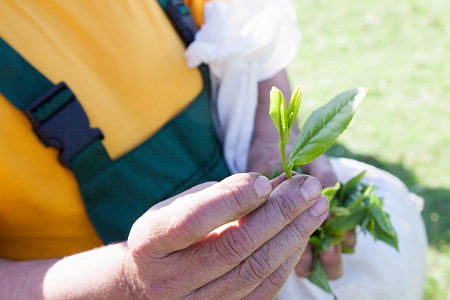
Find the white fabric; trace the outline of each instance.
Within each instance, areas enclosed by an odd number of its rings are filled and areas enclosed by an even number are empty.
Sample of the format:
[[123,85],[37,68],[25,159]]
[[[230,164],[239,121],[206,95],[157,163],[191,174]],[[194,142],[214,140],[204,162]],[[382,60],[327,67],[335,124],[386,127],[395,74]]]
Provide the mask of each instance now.
[[[384,199],[384,207],[390,216],[392,224],[398,235],[399,247],[399,252],[382,242],[375,242],[371,235],[358,234],[357,243],[354,254],[343,255],[343,277],[329,283],[340,300],[353,299],[377,300],[381,299],[386,300],[414,300],[423,298],[426,269],[426,260],[427,242],[424,224],[417,207],[414,202],[418,200],[416,195],[411,194],[399,179],[388,173],[369,165],[357,161],[346,159],[332,159],[332,163],[340,181],[345,182],[363,170],[367,170],[364,183],[374,183],[377,188],[377,195]],[[312,284],[305,279],[298,279],[295,274],[291,276],[277,299],[287,300],[304,299],[333,299],[333,297]]]
[[217,116],[216,129],[224,147],[224,155],[229,168],[232,173],[245,172],[247,167],[247,160],[254,124],[254,119],[257,103],[257,82],[270,78],[287,65],[295,55],[300,41],[300,33],[297,26],[296,13],[293,4],[288,0],[230,0],[228,1],[212,1],[205,3],[204,17],[205,22],[197,34],[194,41],[186,50],[185,55],[189,67],[196,67],[203,63],[208,64],[211,70],[214,92],[217,88],[216,110]]
[[[217,88],[216,110],[218,122],[216,130],[224,145],[225,158],[230,169],[234,173],[246,171],[248,152],[250,144],[257,101],[257,82],[267,79],[287,65],[294,56],[301,36],[296,23],[295,10],[290,0],[231,0],[227,1],[212,1],[205,4],[205,23],[196,36],[195,40],[188,48],[185,54],[189,67],[195,67],[203,63],[209,64],[215,92]],[[375,242],[370,235],[358,234],[355,254],[343,255],[344,274],[341,278],[330,283],[333,290],[340,299],[406,299],[411,300],[423,298],[425,276],[427,243],[424,225],[414,201],[417,197],[409,193],[403,183],[391,174],[360,162],[346,159],[333,159],[332,163],[340,181],[345,182],[363,170],[367,170],[364,182],[375,184],[379,196],[384,198],[385,209],[390,215],[392,223],[398,235],[400,252],[381,242]],[[300,279],[292,274],[278,297],[283,300],[306,299],[332,299],[333,297],[304,279]]]

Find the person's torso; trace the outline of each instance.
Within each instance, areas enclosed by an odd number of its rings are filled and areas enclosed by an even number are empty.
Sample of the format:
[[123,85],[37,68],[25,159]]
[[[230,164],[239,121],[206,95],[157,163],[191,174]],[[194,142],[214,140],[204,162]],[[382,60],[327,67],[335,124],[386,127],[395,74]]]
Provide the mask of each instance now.
[[[0,36],[52,82],[66,81],[77,96],[88,116],[92,127],[100,127],[106,137],[102,142],[112,159],[120,157],[153,135],[168,121],[184,109],[202,89],[201,73],[196,69],[188,69],[183,56],[185,48],[156,0],[140,1],[56,1],[43,0],[39,1],[0,1]],[[65,255],[89,249],[102,244],[86,214],[75,179],[70,171],[60,165],[56,159],[56,150],[44,147],[36,137],[23,113],[16,109],[0,94],[0,229],[0,257],[15,259],[45,258]],[[199,7],[199,1],[193,1]]]

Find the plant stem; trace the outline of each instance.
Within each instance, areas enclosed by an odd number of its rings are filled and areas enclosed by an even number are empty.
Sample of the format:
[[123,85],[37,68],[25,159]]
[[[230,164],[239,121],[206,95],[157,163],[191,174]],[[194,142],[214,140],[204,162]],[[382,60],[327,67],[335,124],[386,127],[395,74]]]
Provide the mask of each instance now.
[[282,158],[282,162],[283,168],[287,178],[291,178],[292,177],[291,170],[292,169],[288,168],[286,161],[285,149],[285,145],[283,144],[281,140],[280,141],[280,150]]

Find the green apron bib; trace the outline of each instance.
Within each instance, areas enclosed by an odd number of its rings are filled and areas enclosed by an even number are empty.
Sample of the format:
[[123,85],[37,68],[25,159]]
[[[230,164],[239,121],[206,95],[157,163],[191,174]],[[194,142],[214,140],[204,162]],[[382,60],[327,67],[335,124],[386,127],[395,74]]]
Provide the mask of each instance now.
[[93,225],[104,243],[126,240],[133,222],[153,205],[200,183],[221,180],[230,174],[222,154],[221,146],[215,134],[210,108],[210,86],[207,66],[200,67],[203,78],[204,86],[201,92],[184,111],[169,122],[153,136],[136,148],[115,160],[111,160],[101,142],[103,136],[100,130],[91,128],[84,111],[74,95],[64,84],[55,86],[32,66],[4,41],[0,38],[0,92],[15,106],[27,114],[39,139],[47,146],[52,146],[60,150],[59,158],[62,164],[71,169],[78,183],[87,212]]

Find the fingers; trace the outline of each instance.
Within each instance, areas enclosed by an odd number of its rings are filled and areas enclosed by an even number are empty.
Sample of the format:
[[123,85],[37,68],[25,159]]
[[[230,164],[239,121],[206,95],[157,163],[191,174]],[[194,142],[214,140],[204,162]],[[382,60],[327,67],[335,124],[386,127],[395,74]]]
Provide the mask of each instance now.
[[218,182],[207,182],[200,184],[189,189],[181,193],[166,200],[160,202],[151,207],[147,212],[148,213],[153,213],[163,207],[166,206],[170,205],[172,203],[177,199],[183,196],[197,192],[198,192],[217,183]]
[[242,217],[263,204],[272,190],[271,184],[267,178],[255,173],[233,175],[220,182],[198,192],[189,194],[176,199],[171,205],[162,208],[150,215],[145,215],[135,222],[131,231],[128,246],[135,250],[145,250],[147,255],[162,256],[187,247],[201,239],[213,230],[222,225]]
[[[319,255],[328,278],[332,280],[339,278],[342,274],[343,270],[342,261],[342,249],[341,245],[334,245],[324,252]],[[296,274],[300,277],[307,277],[311,274],[313,262],[312,244],[308,244],[297,265],[295,268]],[[355,230],[350,230],[345,233],[344,239],[344,243],[349,249],[354,249],[356,242],[356,235]]]
[[252,300],[255,299],[261,300],[268,299],[275,299],[278,294],[292,272],[300,258],[302,254],[301,249],[297,249],[289,258],[268,277],[255,289],[249,294],[242,299]]
[[313,253],[312,244],[308,243],[298,263],[295,268],[295,269],[297,276],[302,277],[307,277],[311,274],[312,270],[313,262]]
[[[310,236],[320,225],[325,219],[328,213],[328,201],[324,196],[320,196],[318,200],[305,211],[286,226],[283,224],[283,229],[271,239],[255,251],[239,265],[226,274],[203,287],[196,292],[200,299],[222,299],[226,298],[237,299],[241,298],[249,294],[270,276],[286,260],[299,249],[303,250],[305,248]],[[284,201],[280,198],[278,199],[269,199],[268,205],[272,201]],[[226,291],[220,288],[224,286],[230,287]],[[278,276],[277,274],[272,276]]]
[[[339,245],[332,246],[324,252],[320,253],[319,256],[328,278],[332,280],[340,277],[343,271],[341,254],[342,254],[341,246]],[[313,260],[312,246],[309,242],[303,254],[295,268],[297,276],[305,278],[309,276],[312,272]]]
[[333,168],[326,155],[321,155],[313,161],[303,166],[302,165],[302,169],[305,173],[315,177],[321,182],[323,187],[327,187],[334,186],[338,180]]
[[[180,269],[188,268],[189,264],[197,264],[200,259],[203,268],[210,270],[206,273],[200,274],[194,278],[188,274],[184,275],[191,286],[199,287],[211,281],[211,278],[218,278],[238,265],[255,251],[281,231],[296,218],[315,203],[321,195],[320,185],[317,180],[311,177],[301,175],[293,178],[278,185],[273,191],[267,202],[256,210],[242,218],[236,223],[213,233],[200,242],[201,247],[193,247],[177,252],[170,256],[171,261],[179,261]],[[328,210],[328,202],[323,209]],[[307,226],[313,226],[313,222]]]
[[[342,274],[343,270],[342,261],[342,250],[341,245],[334,245],[325,251],[319,254],[319,258],[322,262],[324,268],[328,278],[332,280],[339,278]],[[296,273],[299,277],[307,277],[311,274],[312,270],[313,260],[312,247],[309,242],[300,260],[295,269]]]
[[346,247],[350,249],[354,249],[356,245],[356,240],[357,240],[356,236],[356,232],[355,229],[347,231],[344,235],[344,243]]
[[[282,175],[277,176],[277,177],[272,179],[271,182],[272,188],[273,190],[282,183],[287,180],[285,173],[280,174]],[[298,173],[294,171],[292,171],[292,176],[294,176],[298,175]]]
[[342,265],[342,249],[340,244],[332,246],[325,251],[319,254],[319,257],[322,262],[324,268],[328,278],[332,280],[339,278],[342,274],[343,270]]

